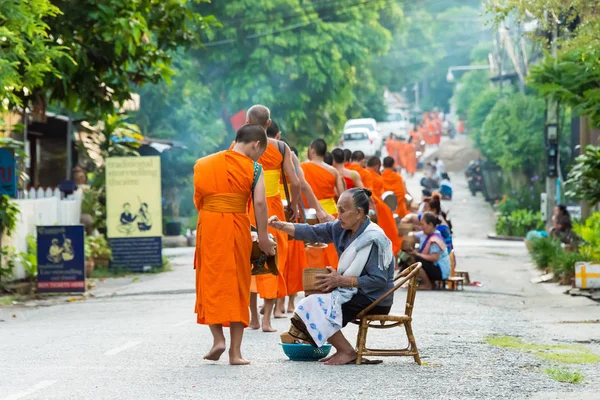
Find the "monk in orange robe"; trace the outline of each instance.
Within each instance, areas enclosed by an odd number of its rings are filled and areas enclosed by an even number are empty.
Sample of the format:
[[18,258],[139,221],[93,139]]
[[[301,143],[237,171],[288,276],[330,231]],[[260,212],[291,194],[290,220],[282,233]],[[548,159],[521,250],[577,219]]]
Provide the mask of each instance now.
[[333,167],[336,168],[344,180],[346,190],[356,187],[360,188],[364,187],[361,180],[359,173],[357,171],[351,170],[345,167],[345,161],[344,152],[341,148],[336,148],[331,152],[333,160]]
[[[316,139],[309,145],[308,157],[310,161],[302,163],[301,166],[306,179],[324,210],[329,214],[336,218],[338,213],[335,197],[341,195],[345,189],[342,178],[336,169],[328,165],[323,161],[327,150],[327,145],[325,141],[321,139]],[[327,266],[337,269],[338,259],[337,252],[332,242],[320,252],[316,251],[307,251],[308,262],[310,267],[318,267],[323,268]]]
[[408,141],[405,146],[405,157],[406,163],[405,168],[408,174],[412,176],[416,173],[417,169],[418,160],[417,159],[416,150],[415,146],[413,142],[413,137],[410,137]]
[[[280,184],[282,169],[288,176],[291,191],[290,209],[294,211],[294,219],[297,214],[298,204],[300,196],[300,182],[295,172],[291,151],[287,145],[275,138],[277,133],[270,129],[272,122],[270,118],[270,111],[266,106],[256,105],[250,108],[247,113],[247,122],[261,125],[267,130],[268,142],[267,149],[258,161],[263,166],[264,172],[265,187],[269,217],[275,215],[282,220],[286,220],[282,199],[283,194],[280,190]],[[269,227],[269,231],[276,239],[278,250],[278,276],[269,274],[254,276],[255,284],[253,289],[264,301],[262,327],[263,332],[273,332],[277,331],[271,326],[271,316],[274,311],[275,318],[284,318],[285,316],[280,308],[275,307],[275,298],[283,302],[287,293],[286,283],[288,248],[288,235]],[[251,300],[251,319],[250,328],[259,329],[257,300],[255,294]],[[251,212],[250,217],[252,222],[255,215]]]
[[390,157],[386,157],[383,161],[384,171],[383,169],[382,175],[385,191],[391,191],[395,193],[398,199],[398,207],[395,213],[401,218],[409,213],[406,206],[405,196],[407,192],[402,176],[394,170],[394,160]]
[[249,311],[251,270],[250,259],[252,244],[248,207],[251,196],[256,219],[260,249],[268,254],[275,254],[276,243],[269,239],[267,227],[268,213],[262,169],[256,162],[267,148],[266,131],[259,125],[246,125],[238,131],[233,149],[208,156],[198,160],[194,168],[194,202],[199,213],[197,231],[195,261],[197,293],[195,307],[198,324],[209,325],[213,338],[213,347],[203,358],[217,361],[227,347],[222,326],[230,327],[229,363],[233,365],[249,364],[241,355],[241,346],[244,330],[250,319]]
[[[393,251],[394,255],[398,254],[401,248],[402,241],[398,234],[397,226],[391,209],[383,202],[382,197],[384,190],[384,182],[380,173],[381,165],[381,160],[377,157],[371,157],[367,163],[367,171],[371,174],[373,181],[372,197],[375,204],[375,209],[377,214],[378,224],[392,243]],[[399,202],[405,200],[399,198]]]
[[351,165],[350,163],[347,168],[358,172],[363,185],[366,189],[372,190],[373,186],[373,180],[371,174],[365,169],[366,161],[364,152],[359,150],[352,153]]

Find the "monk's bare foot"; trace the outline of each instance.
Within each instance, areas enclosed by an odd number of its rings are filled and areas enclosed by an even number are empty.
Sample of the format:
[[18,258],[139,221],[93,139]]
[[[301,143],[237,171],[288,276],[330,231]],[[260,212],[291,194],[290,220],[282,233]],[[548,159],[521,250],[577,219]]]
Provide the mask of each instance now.
[[235,354],[230,351],[229,356],[229,361],[230,365],[249,365],[251,362],[248,360],[244,359],[241,355],[242,354]]
[[287,318],[285,314],[285,313],[282,312],[278,310],[274,312],[273,316],[278,319]]
[[277,332],[277,329],[274,329],[271,325],[271,321],[267,319],[263,318],[262,323],[262,328],[263,332]]
[[220,343],[218,344],[214,344],[210,351],[203,357],[204,359],[212,361],[218,361],[224,352],[226,348],[225,344],[224,343]]
[[288,307],[287,309],[287,313],[294,313],[295,311],[295,307]]
[[258,320],[251,320],[248,326],[249,329],[257,330],[260,329],[260,324]]
[[348,364],[356,360],[357,356],[357,353],[353,351],[354,352],[346,353],[342,353],[338,352],[329,360],[324,363],[326,365],[343,365]]

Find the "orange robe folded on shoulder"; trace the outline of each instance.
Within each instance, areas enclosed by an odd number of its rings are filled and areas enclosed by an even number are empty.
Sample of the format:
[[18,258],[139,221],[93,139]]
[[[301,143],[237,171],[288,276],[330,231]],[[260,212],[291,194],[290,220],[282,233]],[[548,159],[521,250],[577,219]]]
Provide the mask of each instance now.
[[[267,198],[268,216],[277,216],[280,220],[285,221],[285,214],[282,199],[283,194],[280,190],[281,165],[283,161],[283,157],[277,146],[270,142],[267,149],[258,161],[263,166]],[[252,277],[256,284],[256,292],[264,299],[271,299],[284,297],[287,295],[286,282],[288,247],[288,235],[284,232],[269,228],[268,232],[275,237],[277,244],[277,249],[278,267],[279,275],[277,276],[271,274],[259,275]],[[255,225],[255,219],[254,210],[250,209],[250,220]]]
[[371,175],[368,171],[368,170],[364,168],[360,165],[356,163],[353,163],[348,165],[347,169],[353,170],[358,172],[364,187],[370,190],[373,190],[373,179]]
[[[306,181],[311,187],[316,197],[321,203],[326,212],[337,218],[337,207],[333,205],[334,203],[336,180],[334,175],[326,169],[312,162],[305,162],[300,164],[305,176]],[[330,266],[337,270],[338,262],[338,255],[333,243],[329,243],[326,249],[306,249],[308,266],[314,268],[322,268]]]
[[378,224],[381,227],[385,234],[392,243],[394,256],[400,251],[402,242],[398,235],[398,232],[396,222],[393,216],[392,210],[383,202],[382,197],[384,190],[384,184],[382,176],[370,169],[366,170],[371,174],[373,181],[373,200],[375,204],[375,209],[377,214]]
[[194,266],[196,270],[196,295],[195,312],[197,316],[197,323],[206,325],[219,324],[229,326],[231,322],[241,322],[246,327],[249,323],[249,313],[251,270],[250,259],[252,244],[248,206],[254,179],[254,162],[245,155],[232,151],[224,151],[199,159],[194,168],[194,202],[199,214],[198,220]]
[[398,199],[398,207],[395,213],[402,218],[408,214],[408,211],[406,206],[405,197],[406,193],[402,176],[398,173],[390,169],[386,169],[382,172],[382,176],[384,184],[384,191],[391,191],[395,193]]

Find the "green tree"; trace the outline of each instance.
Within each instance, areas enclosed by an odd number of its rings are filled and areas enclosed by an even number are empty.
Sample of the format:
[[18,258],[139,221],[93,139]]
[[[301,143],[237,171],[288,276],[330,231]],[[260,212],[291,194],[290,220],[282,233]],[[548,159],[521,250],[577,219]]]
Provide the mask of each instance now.
[[524,183],[521,177],[530,178],[536,175],[540,175],[544,171],[545,151],[544,133],[545,119],[545,103],[543,99],[518,93],[500,97],[486,118],[481,129],[481,148],[485,150],[486,157],[497,164],[506,172],[515,175],[514,183]]
[[[220,101],[221,114],[226,124],[230,116],[254,103],[271,104],[274,119],[278,121],[293,144],[305,144],[316,137],[330,137],[345,123],[347,111],[354,101],[353,91],[358,85],[359,71],[368,69],[370,61],[377,55],[383,54],[388,50],[391,34],[380,22],[382,12],[387,14],[386,21],[399,10],[384,0],[370,1],[368,5],[351,0],[339,0],[334,4],[320,1],[278,0],[233,0],[201,5],[200,13],[214,15],[223,23],[224,29],[207,29],[204,37],[207,48],[199,51],[197,57],[205,60],[202,75],[206,77],[214,97]],[[257,14],[258,9],[264,10],[265,14]]]
[[49,33],[49,27],[45,21],[53,18],[60,14],[60,10],[51,4],[50,0],[2,0],[0,4],[0,99],[5,109],[23,105],[24,99],[43,87],[45,79],[56,79],[57,71],[52,61],[61,59],[66,63],[71,62],[65,55],[64,48],[53,41]]
[[54,5],[63,12],[47,20],[52,37],[69,49],[68,53],[74,62],[68,59],[56,59],[54,63],[61,78],[47,77],[44,88],[51,101],[58,102],[70,110],[84,112],[96,117],[112,113],[116,103],[122,104],[140,86],[146,83],[157,83],[163,80],[169,80],[173,72],[171,65],[173,51],[181,47],[188,48],[197,42],[197,32],[215,20],[211,17],[202,17],[192,10],[193,3],[207,0],[176,0],[167,2],[150,0],[105,0],[100,2],[96,0],[53,0]]
[[474,100],[483,92],[491,86],[489,79],[489,72],[484,70],[474,70],[466,73],[461,77],[460,82],[455,91],[453,96],[453,100],[457,108],[457,113],[463,120],[468,114],[468,112]]

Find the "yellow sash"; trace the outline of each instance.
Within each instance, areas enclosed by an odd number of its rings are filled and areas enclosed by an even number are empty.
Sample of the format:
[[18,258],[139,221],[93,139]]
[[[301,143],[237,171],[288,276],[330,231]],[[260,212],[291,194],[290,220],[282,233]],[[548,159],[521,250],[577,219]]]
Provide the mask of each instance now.
[[249,199],[248,196],[240,193],[222,193],[208,196],[203,199],[203,203],[202,210],[219,213],[227,213],[240,214],[247,213],[248,209],[248,203]]
[[325,211],[326,212],[331,215],[335,215],[339,212],[338,211],[336,203],[333,198],[329,198],[325,199],[319,200],[319,202]]
[[280,194],[280,180],[281,174],[279,170],[263,170],[265,183],[266,197],[272,197],[276,196]]

